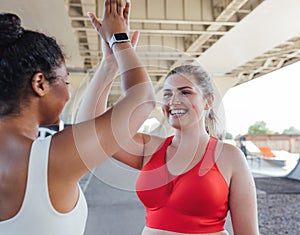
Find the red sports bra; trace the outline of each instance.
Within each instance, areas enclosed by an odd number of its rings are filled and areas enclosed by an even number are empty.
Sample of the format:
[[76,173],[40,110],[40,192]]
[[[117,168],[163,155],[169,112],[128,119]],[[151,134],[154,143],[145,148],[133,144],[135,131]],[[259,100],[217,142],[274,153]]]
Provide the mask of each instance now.
[[165,163],[165,157],[166,151],[174,136],[169,136],[153,155],[150,160],[143,168],[140,173],[136,183],[136,190],[138,196],[146,208],[146,225],[151,228],[169,231],[185,233],[209,233],[223,231],[227,213],[229,208],[228,203],[229,189],[227,184],[216,164],[214,158],[214,153],[218,140],[211,136],[204,155],[204,156],[192,169],[178,176],[171,175],[168,170]]

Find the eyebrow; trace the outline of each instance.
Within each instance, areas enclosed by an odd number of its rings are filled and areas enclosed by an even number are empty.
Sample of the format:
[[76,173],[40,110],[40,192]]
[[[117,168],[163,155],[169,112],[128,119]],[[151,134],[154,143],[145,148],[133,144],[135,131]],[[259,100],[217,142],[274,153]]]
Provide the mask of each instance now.
[[193,89],[193,88],[189,86],[186,86],[177,88],[179,90],[189,89]]
[[[193,88],[189,86],[185,86],[177,88],[177,90],[191,89],[192,91]],[[171,91],[171,89],[164,89],[164,91]]]

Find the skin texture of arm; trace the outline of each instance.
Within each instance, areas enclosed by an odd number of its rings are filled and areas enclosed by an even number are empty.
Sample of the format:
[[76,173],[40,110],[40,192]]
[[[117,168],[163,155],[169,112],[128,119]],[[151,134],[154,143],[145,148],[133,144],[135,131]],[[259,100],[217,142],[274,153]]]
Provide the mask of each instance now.
[[[76,192],[77,183],[81,176],[99,164],[108,157],[119,151],[122,148],[126,148],[130,144],[132,135],[133,137],[139,128],[146,119],[154,107],[154,91],[150,80],[140,61],[130,43],[117,43],[113,45],[112,51],[119,68],[122,84],[125,93],[123,98],[111,108],[101,115],[93,119],[73,125],[54,135],[51,142],[49,162],[49,189],[51,195],[51,190],[61,192],[52,194],[51,200],[64,203],[63,197],[69,198],[69,192]],[[121,32],[126,32],[128,28],[127,21],[123,15],[123,11],[129,8],[129,3],[123,8],[121,0],[115,1],[105,0],[104,17],[98,32],[106,42],[111,38],[114,33]]]
[[[111,87],[118,70],[118,66],[116,60],[112,51],[109,47],[107,43],[102,39],[102,46],[103,58],[93,78],[89,84],[85,93],[77,114],[76,121],[77,123],[95,118],[105,112],[108,98]],[[118,153],[113,155],[114,158],[134,168],[139,169],[141,168],[143,160],[143,151],[145,143],[150,137],[140,133],[133,136],[133,142],[128,146],[127,151],[121,150]],[[89,13],[90,18],[93,25],[96,30],[99,31],[100,23],[97,19],[94,14]],[[131,41],[132,47],[135,48],[138,42],[139,33],[137,31],[133,33]],[[129,10],[124,10],[124,16],[128,18],[129,14]]]
[[106,105],[108,100],[108,96],[113,83],[113,79],[114,79],[117,73],[118,67],[114,57],[112,55],[105,58],[103,58],[101,62],[96,71],[94,76],[88,85],[84,95],[79,109],[76,118],[76,123],[78,123],[92,119],[102,114],[106,111]]
[[254,235],[259,235],[258,227],[257,208],[256,195],[256,191],[254,181],[245,158],[240,150],[233,146],[227,145],[224,151],[226,157],[225,161],[227,161],[226,165],[230,167],[232,173],[230,181],[230,188],[229,203],[232,222],[234,234],[239,235],[245,234]]
[[[94,76],[88,86],[83,97],[80,107],[76,116],[76,123],[78,123],[92,119],[102,114],[106,111],[106,107],[108,98],[113,82],[113,81],[117,74],[118,69],[118,65],[113,53],[108,44],[102,39],[101,41],[102,45],[102,51],[103,57],[96,71]],[[137,43],[139,36],[139,31],[134,32],[131,41],[134,48]],[[90,13],[91,18],[93,24],[95,28],[100,27],[100,23],[99,22],[94,15]]]

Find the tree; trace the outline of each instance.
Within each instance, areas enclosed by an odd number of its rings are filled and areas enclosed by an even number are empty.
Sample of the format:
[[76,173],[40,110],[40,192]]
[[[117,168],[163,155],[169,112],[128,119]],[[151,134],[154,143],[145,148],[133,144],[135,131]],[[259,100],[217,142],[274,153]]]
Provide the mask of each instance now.
[[225,139],[233,139],[233,135],[230,133],[226,132],[225,135]]
[[284,130],[282,134],[291,135],[295,135],[300,134],[300,130],[295,128],[296,127],[293,126],[289,127],[290,128]]
[[266,122],[264,121],[257,121],[256,123],[248,128],[248,134],[277,134],[276,132],[269,130],[266,126]]

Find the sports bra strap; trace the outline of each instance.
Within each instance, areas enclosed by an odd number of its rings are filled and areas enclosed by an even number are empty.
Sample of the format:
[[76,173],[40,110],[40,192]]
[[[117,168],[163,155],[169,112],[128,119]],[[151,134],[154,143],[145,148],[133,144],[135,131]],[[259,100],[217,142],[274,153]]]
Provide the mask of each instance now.
[[212,136],[211,136],[209,141],[206,153],[203,157],[205,157],[204,158],[200,167],[199,168],[199,176],[203,176],[214,166],[216,162],[216,158],[215,156],[216,152],[216,148],[218,141],[218,139]]

